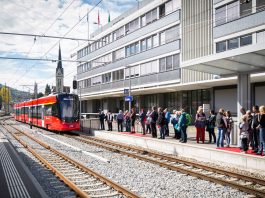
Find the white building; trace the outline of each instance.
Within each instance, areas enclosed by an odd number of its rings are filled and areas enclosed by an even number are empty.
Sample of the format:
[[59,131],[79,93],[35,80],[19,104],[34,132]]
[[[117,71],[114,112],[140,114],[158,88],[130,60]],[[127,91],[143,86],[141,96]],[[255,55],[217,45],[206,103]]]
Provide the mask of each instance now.
[[82,47],[77,53],[78,61],[89,61],[77,66],[77,78],[82,95],[82,113],[94,113],[101,109],[115,111],[128,109],[128,102],[124,101],[124,89],[128,89],[130,81],[132,94],[134,98],[133,105],[137,110],[141,108],[150,109],[153,105],[177,109],[181,107],[186,107],[188,112],[194,114],[199,106],[203,104],[210,104],[210,108],[217,110],[221,107],[230,110],[233,114],[237,113],[237,103],[247,108],[254,104],[260,105],[265,103],[265,77],[264,73],[265,67],[265,0],[236,0],[169,0],[143,0],[139,5],[123,14],[98,30],[91,35],[91,39],[95,40],[91,45]]

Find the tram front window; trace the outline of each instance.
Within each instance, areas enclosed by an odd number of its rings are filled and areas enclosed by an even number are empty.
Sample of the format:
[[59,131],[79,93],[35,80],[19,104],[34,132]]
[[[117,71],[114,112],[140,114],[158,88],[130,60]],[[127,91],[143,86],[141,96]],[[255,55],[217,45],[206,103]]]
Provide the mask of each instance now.
[[78,96],[74,95],[60,95],[58,96],[59,100],[60,111],[61,119],[66,122],[72,122],[78,119]]

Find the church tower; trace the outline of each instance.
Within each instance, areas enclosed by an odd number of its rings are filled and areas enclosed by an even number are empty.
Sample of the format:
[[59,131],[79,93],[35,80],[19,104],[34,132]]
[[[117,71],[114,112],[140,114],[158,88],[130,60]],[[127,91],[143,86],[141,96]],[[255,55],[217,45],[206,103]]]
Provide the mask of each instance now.
[[61,93],[63,92],[64,82],[64,69],[62,68],[62,64],[61,53],[60,44],[59,46],[59,53],[57,65],[56,72],[56,91],[57,93]]

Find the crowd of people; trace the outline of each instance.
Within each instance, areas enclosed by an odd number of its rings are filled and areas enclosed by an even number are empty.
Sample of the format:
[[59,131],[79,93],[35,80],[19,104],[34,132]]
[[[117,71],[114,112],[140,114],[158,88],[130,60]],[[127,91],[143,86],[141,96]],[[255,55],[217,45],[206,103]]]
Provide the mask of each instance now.
[[[145,135],[148,133],[152,134],[152,138],[157,138],[159,129],[159,139],[165,139],[165,136],[169,136],[169,128],[171,123],[174,130],[174,138],[179,139],[180,142],[185,143],[187,142],[187,129],[191,122],[191,116],[186,112],[184,108],[178,111],[173,109],[173,114],[170,113],[167,108],[163,109],[162,106],[158,108],[154,106],[151,110],[146,111],[142,108],[139,114],[139,119],[136,119],[136,112],[135,108],[132,108],[131,112],[127,111],[124,112],[120,110],[115,119],[117,123],[118,132],[126,132],[135,133],[135,125],[137,121],[140,125],[142,130],[142,134]],[[205,143],[205,131],[207,131],[209,135],[208,143],[214,143],[218,147],[230,147],[231,141],[231,136],[234,131],[234,121],[230,111],[220,108],[217,114],[212,109],[207,117],[203,111],[203,107],[199,106],[195,116],[194,117],[194,125],[196,129],[196,139],[197,143]],[[250,147],[256,153],[262,155],[264,149],[265,139],[265,106],[253,106],[252,111],[243,109],[241,109],[242,117],[241,121],[239,124],[239,132],[242,152],[246,152]],[[107,122],[108,126],[108,131],[112,131],[112,124],[114,120],[114,116],[110,110],[106,115],[102,110],[99,115],[101,129],[105,131],[105,126],[104,122]],[[215,133],[215,128],[217,132],[217,137]]]

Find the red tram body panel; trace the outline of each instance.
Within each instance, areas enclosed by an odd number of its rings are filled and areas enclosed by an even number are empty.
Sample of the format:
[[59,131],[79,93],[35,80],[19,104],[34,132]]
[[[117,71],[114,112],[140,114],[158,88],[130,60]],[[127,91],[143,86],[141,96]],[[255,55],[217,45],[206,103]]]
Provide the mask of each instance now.
[[15,115],[15,119],[22,122],[48,129],[54,131],[67,131],[80,130],[79,113],[79,107],[78,102],[79,104],[78,96],[73,94],[66,94],[58,94],[27,101],[19,103],[14,105]]

